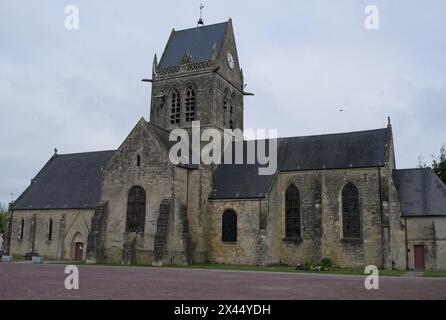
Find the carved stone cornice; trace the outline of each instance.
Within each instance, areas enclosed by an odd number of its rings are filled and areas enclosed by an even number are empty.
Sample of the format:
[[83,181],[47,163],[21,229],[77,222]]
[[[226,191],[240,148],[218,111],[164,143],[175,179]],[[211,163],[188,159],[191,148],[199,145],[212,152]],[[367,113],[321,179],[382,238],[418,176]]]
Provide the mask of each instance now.
[[155,75],[153,80],[163,80],[184,75],[190,75],[204,73],[214,70],[216,67],[215,61],[204,61],[202,62],[184,63],[177,66],[159,69]]

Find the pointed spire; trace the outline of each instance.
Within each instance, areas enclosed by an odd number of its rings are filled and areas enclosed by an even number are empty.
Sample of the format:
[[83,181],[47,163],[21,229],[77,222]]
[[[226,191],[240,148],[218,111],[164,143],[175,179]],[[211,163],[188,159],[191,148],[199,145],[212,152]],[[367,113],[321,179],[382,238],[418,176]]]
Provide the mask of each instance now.
[[181,60],[181,64],[193,63],[191,62],[193,62],[192,57],[192,55],[187,52],[185,52],[185,53]]
[[388,118],[388,125],[386,126],[391,127],[391,119],[389,115]]
[[158,72],[158,61],[156,53],[155,53],[153,61],[152,72],[152,76],[155,76]]

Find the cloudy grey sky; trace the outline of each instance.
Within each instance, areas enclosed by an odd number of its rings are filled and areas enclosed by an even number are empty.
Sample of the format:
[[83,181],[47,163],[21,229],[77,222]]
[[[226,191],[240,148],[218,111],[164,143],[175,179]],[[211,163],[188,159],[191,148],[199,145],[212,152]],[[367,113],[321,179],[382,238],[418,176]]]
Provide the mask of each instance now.
[[[307,135],[379,128],[386,126],[388,114],[392,117],[396,147],[397,167],[416,167],[418,155],[424,155],[428,161],[431,154],[436,154],[446,139],[445,129],[446,109],[446,2],[441,0],[419,1],[414,0],[236,1],[204,0],[204,16],[207,24],[233,19],[239,56],[249,90],[257,95],[245,99],[245,128],[278,128],[280,136]],[[55,147],[62,153],[116,149],[142,115],[148,119],[150,87],[139,80],[149,76],[154,52],[160,56],[172,28],[179,30],[195,26],[200,1],[106,1],[46,0],[36,1],[0,0],[0,202],[9,202],[11,191],[16,198],[28,185],[31,179],[51,156]],[[364,28],[364,9],[371,3],[380,8],[380,29],[372,32]],[[66,31],[64,9],[69,3],[79,7],[80,30]]]

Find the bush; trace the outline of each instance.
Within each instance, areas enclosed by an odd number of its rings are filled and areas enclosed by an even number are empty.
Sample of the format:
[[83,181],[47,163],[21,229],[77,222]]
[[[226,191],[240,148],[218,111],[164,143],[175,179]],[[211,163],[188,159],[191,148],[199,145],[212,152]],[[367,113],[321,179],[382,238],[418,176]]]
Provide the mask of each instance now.
[[325,268],[330,269],[333,267],[333,261],[329,258],[323,258],[320,263],[321,267]]
[[325,258],[318,262],[306,262],[303,265],[299,264],[296,266],[296,270],[301,270],[324,271],[328,271],[334,266],[333,261],[329,258]]

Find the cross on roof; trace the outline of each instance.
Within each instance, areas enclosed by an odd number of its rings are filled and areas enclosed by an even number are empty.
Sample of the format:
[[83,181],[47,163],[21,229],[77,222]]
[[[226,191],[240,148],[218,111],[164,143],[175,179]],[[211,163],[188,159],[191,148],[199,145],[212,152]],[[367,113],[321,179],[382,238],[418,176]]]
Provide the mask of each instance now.
[[204,6],[201,2],[200,5],[200,17],[197,23],[197,26],[204,26],[204,19],[202,17],[202,10],[204,7]]

